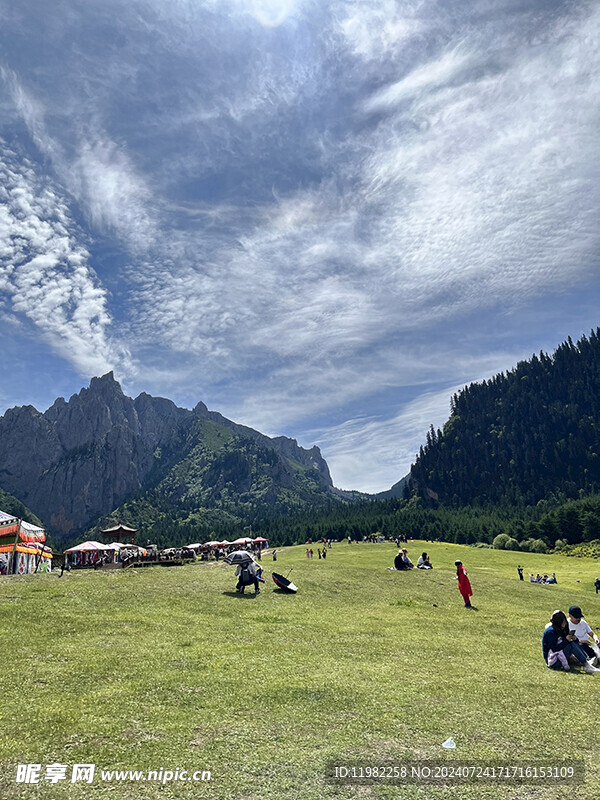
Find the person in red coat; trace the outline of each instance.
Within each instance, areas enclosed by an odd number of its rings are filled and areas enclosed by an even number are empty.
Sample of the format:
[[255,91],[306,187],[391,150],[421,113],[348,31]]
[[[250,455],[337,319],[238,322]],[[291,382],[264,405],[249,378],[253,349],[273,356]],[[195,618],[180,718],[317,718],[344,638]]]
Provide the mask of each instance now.
[[460,560],[456,560],[455,563],[457,570],[458,582],[459,590],[463,598],[466,608],[472,608],[470,598],[472,595],[472,591],[470,582],[465,569]]

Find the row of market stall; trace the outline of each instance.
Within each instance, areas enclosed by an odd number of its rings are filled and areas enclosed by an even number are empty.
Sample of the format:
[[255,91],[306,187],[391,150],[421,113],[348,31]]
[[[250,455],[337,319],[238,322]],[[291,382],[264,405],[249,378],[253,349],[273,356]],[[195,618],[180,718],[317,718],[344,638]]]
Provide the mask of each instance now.
[[159,549],[154,544],[143,547],[130,543],[113,542],[108,544],[92,540],[81,543],[65,551],[65,565],[68,569],[116,565],[129,565],[135,562],[154,562],[179,561],[195,557],[205,560],[223,558],[231,552],[243,549],[256,552],[268,547],[268,540],[263,537],[242,537],[232,541],[227,540],[219,541],[214,540],[203,543],[192,543],[183,547]]
[[147,555],[147,550],[134,544],[117,542],[103,543],[92,540],[88,540],[64,551],[65,562],[65,568],[75,568],[123,564],[134,558]]
[[[160,550],[154,545],[143,547],[132,542],[136,530],[123,526],[103,530],[101,534],[121,533],[130,538],[130,542],[103,542],[89,540],[64,550],[62,567],[70,569],[111,566],[124,566],[135,561],[159,561],[199,557],[205,560],[223,558],[233,551],[244,550],[259,552],[270,545],[265,537],[241,537],[235,540],[210,541],[203,543],[193,543],[181,548],[171,548]],[[44,529],[0,510],[0,575],[25,574],[51,571],[53,554],[51,549],[44,544],[46,538]]]
[[242,537],[232,541],[225,540],[221,541],[211,541],[204,543],[195,543],[187,545],[188,548],[193,550],[199,554],[203,554],[207,557],[214,556],[216,559],[236,550],[245,549],[256,552],[256,551],[268,548],[269,544],[267,539],[259,536],[254,538],[248,537]]

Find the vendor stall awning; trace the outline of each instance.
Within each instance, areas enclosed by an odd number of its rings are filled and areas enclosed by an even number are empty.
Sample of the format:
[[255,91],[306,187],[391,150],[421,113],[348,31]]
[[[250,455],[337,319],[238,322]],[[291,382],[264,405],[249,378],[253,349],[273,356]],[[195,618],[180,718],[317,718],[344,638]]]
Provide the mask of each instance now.
[[63,552],[67,553],[86,551],[105,550],[108,549],[106,545],[96,541],[91,540],[82,543],[78,545],[71,547]]
[[19,529],[19,540],[26,542],[41,542],[45,541],[45,533],[44,529],[19,519],[0,510],[0,537],[15,535]]

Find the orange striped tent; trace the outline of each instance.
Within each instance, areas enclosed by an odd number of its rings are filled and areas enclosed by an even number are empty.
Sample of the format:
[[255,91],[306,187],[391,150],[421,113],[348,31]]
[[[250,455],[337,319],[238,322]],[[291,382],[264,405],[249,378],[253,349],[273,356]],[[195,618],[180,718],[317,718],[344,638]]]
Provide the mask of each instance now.
[[42,544],[46,539],[44,529],[27,522],[7,513],[0,511],[0,574],[27,574],[37,572],[47,572],[51,571],[52,555],[51,550]]

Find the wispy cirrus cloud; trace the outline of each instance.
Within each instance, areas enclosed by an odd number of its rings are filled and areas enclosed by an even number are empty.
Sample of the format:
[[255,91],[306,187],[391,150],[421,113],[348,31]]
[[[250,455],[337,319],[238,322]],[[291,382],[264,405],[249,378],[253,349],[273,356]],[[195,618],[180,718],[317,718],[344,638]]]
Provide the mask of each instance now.
[[386,418],[366,417],[350,419],[327,430],[313,431],[314,438],[319,441],[320,447],[339,488],[355,488],[360,486],[363,491],[376,493],[390,487],[390,475],[396,475],[395,483],[407,474],[418,453],[420,445],[424,443],[429,426],[441,427],[449,414],[450,397],[461,386],[455,386],[436,392],[423,392],[416,401],[406,404],[396,416]]
[[46,118],[52,111],[22,83],[12,69],[0,68],[0,77],[8,88],[16,109],[25,123],[32,138],[42,155],[50,160],[59,181],[78,203],[92,227],[98,231],[116,233],[133,252],[145,252],[152,247],[156,235],[157,225],[152,213],[151,191],[132,163],[126,151],[105,135],[95,122],[87,125],[79,124],[79,135],[66,147],[48,129]]
[[[128,380],[142,389],[206,399],[215,407],[272,433],[317,430],[332,453],[348,452],[352,432],[358,453],[368,445],[355,420],[367,420],[369,437],[389,423],[404,450],[415,441],[396,418],[408,396],[423,394],[424,409],[440,387],[481,377],[479,342],[485,339],[499,369],[510,367],[514,353],[529,353],[528,341],[555,346],[556,311],[542,333],[530,334],[537,307],[567,290],[581,299],[597,287],[599,172],[596,99],[600,92],[598,4],[534,0],[445,5],[429,0],[338,0],[323,5],[312,0],[213,0],[200,4],[191,0],[87,3],[62,16],[31,0],[28,13],[15,6],[4,37],[6,97],[0,100],[26,128],[57,195],[80,209],[100,276],[117,268],[93,247],[95,235],[117,254],[119,286],[117,327],[103,316],[98,352],[111,352],[121,336],[142,368]],[[391,455],[384,458],[388,485],[396,480]],[[350,487],[357,479],[348,466],[339,481]],[[57,272],[42,260],[34,268]],[[382,394],[393,412],[378,406]],[[153,383],[139,386],[139,373]]]
[[[231,288],[224,293],[228,308],[241,314],[253,342],[282,354],[297,350],[333,352],[343,341],[369,342],[376,314],[380,337],[469,311],[480,303],[517,302],[528,294],[565,284],[585,272],[597,242],[594,221],[597,201],[594,98],[598,90],[596,53],[581,47],[589,29],[598,26],[598,13],[556,24],[557,30],[546,31],[546,46],[529,47],[525,40],[509,61],[505,52],[515,33],[501,37],[475,33],[470,40],[460,31],[462,55],[431,53],[430,60],[396,83],[360,103],[365,112],[388,91],[395,97],[387,116],[328,148],[324,163],[331,176],[299,193],[275,196],[264,207],[264,217],[251,227],[227,232],[238,237],[239,247],[216,247],[211,254],[216,280],[200,268],[194,293],[192,272],[185,284],[185,294],[208,298],[213,281]],[[462,77],[458,86],[447,86],[460,67]],[[203,314],[203,326],[210,320],[210,303]],[[579,209],[575,236],[572,210]],[[157,289],[155,274],[151,294],[162,295]],[[173,277],[167,270],[164,283]]]
[[112,342],[107,332],[111,320],[106,307],[106,294],[88,264],[89,254],[73,234],[73,224],[64,201],[47,182],[38,178],[31,165],[19,160],[0,140],[0,292],[8,298],[8,308],[13,315],[34,324],[51,347],[84,374],[100,372],[122,365],[127,355],[124,349]]

